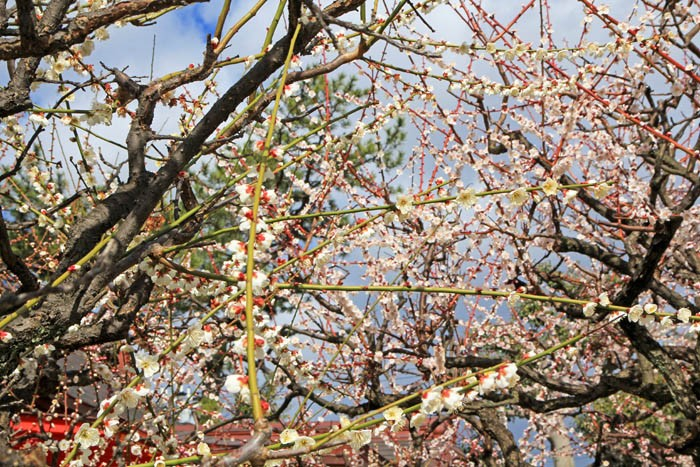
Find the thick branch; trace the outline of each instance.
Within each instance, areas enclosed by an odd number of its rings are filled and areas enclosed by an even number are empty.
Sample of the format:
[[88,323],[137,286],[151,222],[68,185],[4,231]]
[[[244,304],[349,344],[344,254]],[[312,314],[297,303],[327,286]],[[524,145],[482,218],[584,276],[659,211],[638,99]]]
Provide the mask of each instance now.
[[[205,0],[133,0],[118,3],[109,7],[94,12],[77,15],[66,28],[56,32],[51,28],[39,28],[39,35],[33,47],[25,47],[21,39],[0,41],[0,60],[6,60],[27,57],[43,57],[63,50],[67,50],[70,46],[83,42],[89,34],[102,27],[111,25],[120,20],[132,16],[156,12],[174,6],[186,5],[190,3],[200,2]],[[44,13],[42,23],[47,14],[51,14],[49,7]],[[66,6],[73,2],[70,0],[61,0]],[[61,15],[60,20],[65,16]]]
[[40,287],[36,278],[22,260],[13,252],[2,213],[2,209],[0,206],[0,256],[8,268],[20,281],[22,285],[17,292],[21,293],[36,290]]

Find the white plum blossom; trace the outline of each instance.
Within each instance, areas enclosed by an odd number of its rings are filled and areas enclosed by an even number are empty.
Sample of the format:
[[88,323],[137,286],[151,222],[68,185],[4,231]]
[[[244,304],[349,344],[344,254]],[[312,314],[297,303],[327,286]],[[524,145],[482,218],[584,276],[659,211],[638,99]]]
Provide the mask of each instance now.
[[[253,271],[251,283],[252,283],[253,294],[257,295],[261,295],[264,291],[265,287],[270,284],[267,275],[262,272],[258,271]],[[240,273],[238,279],[240,280],[237,284],[238,288],[245,291],[246,285],[246,273]]]
[[639,324],[644,325],[642,326],[648,327],[653,323],[655,322],[655,315],[653,314],[647,314],[645,313],[639,320]]
[[102,401],[100,404],[100,409],[97,416],[101,416],[107,411],[109,411],[109,416],[118,416],[124,412],[124,405],[119,403],[120,394],[118,393],[111,397]]
[[[236,354],[244,356],[247,355],[247,337],[248,336],[244,335],[232,343],[231,351]],[[256,335],[254,338],[255,344],[255,356],[260,359],[264,358],[267,348],[267,342],[264,337]]]
[[134,388],[125,388],[120,392],[118,396],[118,400],[125,406],[129,408],[135,408],[138,404],[140,399],[149,393],[151,391],[144,385],[139,385]]
[[487,372],[487,373],[480,375],[478,383],[478,389],[479,393],[483,395],[493,390],[496,386],[496,382],[497,374],[492,371]]
[[94,102],[92,108],[91,112],[84,117],[87,124],[91,126],[101,124],[111,125],[112,119],[112,107],[107,104],[98,102]]
[[629,321],[634,322],[638,322],[644,312],[644,310],[641,305],[638,305],[638,304],[633,306],[629,309],[627,317]]
[[47,126],[49,123],[48,119],[45,117],[44,113],[40,112],[36,112],[38,113],[33,113],[29,116],[29,120],[38,125],[44,127],[42,126]]
[[114,435],[118,430],[121,423],[120,419],[112,417],[110,417],[104,420],[104,433],[106,438],[110,438],[114,436]]
[[90,448],[99,444],[100,440],[100,436],[99,432],[96,428],[92,428],[89,423],[83,423],[78,430],[75,435],[75,441],[79,444],[81,448],[85,449]]
[[464,394],[456,389],[446,388],[441,391],[441,395],[442,403],[445,409],[450,413],[458,410],[462,407],[464,400]]
[[229,392],[235,394],[239,393],[248,388],[248,376],[246,375],[236,374],[227,376],[224,384],[224,388]]
[[393,211],[389,211],[384,215],[383,220],[386,225],[391,225],[391,224],[396,222],[399,220],[399,216]]
[[404,217],[408,215],[414,208],[413,201],[413,197],[410,195],[399,195],[395,205],[397,210],[400,212],[400,216]]
[[443,405],[442,398],[440,392],[440,388],[427,391],[422,394],[421,408],[420,410],[425,414],[430,414],[435,413],[440,411]]
[[247,244],[239,240],[233,240],[225,245],[226,249],[232,253],[232,260],[241,260],[241,261],[245,259],[247,255]]
[[406,420],[403,411],[400,407],[396,406],[385,410],[382,414],[385,420],[390,423],[391,431],[398,431],[404,427]]
[[55,349],[54,345],[48,344],[42,344],[37,346],[36,346],[33,351],[33,355],[37,358],[49,356]]
[[372,434],[371,430],[352,430],[348,432],[348,441],[350,446],[356,451],[360,449],[361,447],[370,443]]
[[558,185],[557,181],[552,178],[547,178],[545,182],[541,185],[541,187],[543,191],[546,195],[551,196],[556,195],[557,192],[559,188],[559,183]]
[[412,428],[416,428],[423,424],[427,418],[427,415],[421,411],[417,412],[411,417],[409,425]]
[[683,82],[678,80],[676,80],[672,83],[671,88],[671,95],[675,97],[678,97],[682,95],[685,91],[685,86]]
[[662,329],[668,329],[672,327],[673,323],[673,322],[670,316],[664,316],[660,321],[659,323]]
[[461,191],[460,191],[455,200],[457,204],[464,208],[469,208],[475,205],[477,201],[477,197],[475,192],[473,188],[467,188]]
[[285,444],[290,444],[295,442],[299,438],[299,434],[296,430],[287,428],[281,432],[279,437],[280,443]]
[[457,389],[453,388],[436,388],[423,393],[420,411],[425,414],[430,414],[439,412],[444,409],[451,413],[461,408],[464,401],[464,394]]
[[566,192],[564,196],[564,201],[566,204],[570,204],[578,195],[578,191],[576,190],[566,190]]
[[520,378],[517,372],[518,366],[514,363],[510,363],[503,366],[498,369],[498,375],[496,383],[499,388],[509,388],[514,386],[518,382]]
[[585,317],[592,317],[595,313],[595,311],[597,307],[597,303],[593,302],[589,302],[584,305],[583,309],[583,313]]
[[313,438],[306,436],[301,436],[296,439],[294,443],[294,449],[309,449],[315,445],[315,441]]
[[679,309],[676,316],[679,321],[684,323],[688,323],[692,315],[691,311],[687,308],[684,307]]
[[189,330],[183,342],[183,346],[187,349],[194,349],[198,348],[203,344],[207,344],[211,343],[213,338],[211,332],[203,329],[200,322]]
[[508,296],[507,301],[507,303],[511,306],[515,306],[520,300],[521,299],[520,294],[514,291],[511,291]]
[[529,195],[526,189],[521,187],[508,193],[508,198],[511,204],[516,207],[522,206],[528,199]]
[[197,446],[197,454],[200,456],[210,456],[211,452],[210,448],[208,444],[204,442],[199,442]]
[[597,185],[593,188],[593,192],[594,196],[598,199],[602,199],[606,197],[610,191],[612,187],[612,186],[606,183],[602,183]]
[[142,371],[143,371],[144,377],[148,378],[152,376],[160,371],[160,365],[159,360],[157,355],[151,355],[144,352],[140,352],[135,355],[136,363],[136,367]]
[[252,202],[255,188],[253,184],[240,184],[235,187],[235,191],[238,193],[241,204],[248,204]]
[[105,40],[109,38],[109,33],[106,28],[100,28],[96,30],[95,31],[95,39],[100,41]]

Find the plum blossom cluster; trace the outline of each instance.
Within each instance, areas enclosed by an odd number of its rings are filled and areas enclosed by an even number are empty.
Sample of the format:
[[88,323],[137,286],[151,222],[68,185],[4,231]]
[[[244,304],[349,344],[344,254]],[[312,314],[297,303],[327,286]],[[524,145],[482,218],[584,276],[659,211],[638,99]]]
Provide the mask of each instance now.
[[[345,416],[340,416],[340,427],[336,426],[334,430],[342,429],[346,430],[335,438],[335,439],[347,442],[355,451],[370,443],[372,439],[372,431],[367,429],[361,430],[356,430],[350,429],[351,421]],[[280,433],[279,440],[281,444],[286,445],[293,444],[293,449],[310,449],[316,444],[316,440],[309,436],[301,436],[294,428],[287,428]]]
[[[418,426],[424,422],[427,416],[439,413],[443,410],[452,413],[461,409],[465,403],[471,402],[481,395],[500,389],[505,389],[513,387],[521,379],[517,373],[517,366],[514,362],[500,366],[496,371],[488,371],[480,375],[478,379],[474,376],[467,379],[470,386],[476,385],[476,389],[465,390],[458,388],[450,388],[438,387],[427,391],[422,394],[420,410],[412,416],[410,423],[412,427]],[[392,428],[403,423],[403,411],[396,408],[386,409],[383,415]]]
[[184,274],[179,274],[175,271],[160,263],[145,259],[139,264],[138,269],[148,275],[153,283],[170,291],[176,293],[191,293],[197,296],[216,292],[215,286],[207,282],[203,279]]
[[604,292],[599,295],[597,301],[592,301],[585,304],[583,308],[583,312],[584,316],[589,318],[594,315],[598,306],[603,307],[608,307],[611,303],[607,293]]
[[28,169],[28,174],[33,188],[38,193],[38,197],[45,205],[56,205],[63,201],[64,197],[61,193],[57,192],[57,188],[50,178],[50,174],[36,166],[33,166]]
[[[104,400],[100,405],[100,416],[109,409],[109,412],[105,418],[105,425],[108,427],[114,427],[115,423],[111,423],[114,421],[118,424],[120,415],[127,409],[133,409],[137,407],[144,397],[151,393],[150,387],[146,384],[139,384],[133,387],[125,387],[109,398]],[[106,436],[110,437],[114,432],[108,431]]]
[[[563,48],[558,49],[536,48],[532,48],[529,43],[520,42],[514,47],[507,48],[499,47],[497,43],[489,42],[481,49],[498,60],[512,61],[517,58],[528,56],[533,59],[539,61],[543,60],[545,61],[554,60],[558,61],[571,60],[582,57],[588,56],[599,58],[606,54],[626,56],[632,50],[633,42],[622,40],[616,40],[606,43],[601,43],[593,41],[589,42],[583,47],[571,49]],[[469,53],[477,48],[468,46],[464,44],[457,49],[462,53]]]
[[238,396],[244,404],[250,404],[250,390],[248,385],[249,379],[247,375],[237,374],[227,376],[224,385],[224,389],[230,393]]
[[[625,316],[631,322],[638,323],[646,327],[656,322],[658,317],[660,318],[659,323],[663,328],[671,326],[673,322],[672,316],[659,316],[658,312],[658,305],[652,303],[648,303],[644,305],[636,304],[629,308]],[[611,305],[609,298],[607,293],[602,293],[597,300],[586,303],[583,307],[583,313],[585,317],[592,317],[599,307],[607,307]],[[683,307],[676,312],[675,319],[680,323],[689,323],[692,313],[689,308]],[[692,326],[695,326],[695,321]]]
[[547,96],[554,96],[574,91],[576,88],[577,76],[572,76],[571,78],[563,79],[539,80],[533,80],[528,82],[524,82],[517,80],[508,86],[498,82],[492,81],[485,77],[476,78],[470,77],[465,79],[460,82],[452,82],[450,87],[456,87],[471,94],[478,95],[492,95],[507,96],[525,100]]
[[[50,178],[50,174],[35,165],[28,169],[28,173],[31,184],[37,195],[38,200],[46,206],[55,206],[61,203],[64,199],[63,194],[59,191],[57,186]],[[72,213],[71,206],[66,206],[50,214],[46,209],[41,209],[33,212],[38,213],[37,220],[38,225],[45,228],[52,233],[57,229],[63,228],[66,224],[66,220]],[[18,210],[22,213],[26,213],[30,211],[30,206],[27,204],[22,204]]]
[[517,365],[514,363],[509,363],[500,367],[499,367],[497,371],[489,371],[479,376],[478,381],[478,392],[483,395],[498,389],[505,389],[510,388],[516,385],[520,378],[517,372]]
[[[648,303],[643,305],[636,304],[629,309],[627,315],[627,319],[632,322],[638,323],[648,328],[651,324],[656,322],[658,315],[658,305],[652,303]],[[688,324],[693,313],[687,308],[683,307],[678,310],[675,316],[676,320],[680,323]],[[660,317],[659,323],[663,329],[671,326],[673,322],[671,316]],[[696,331],[698,328],[696,320],[691,326],[691,330]]]

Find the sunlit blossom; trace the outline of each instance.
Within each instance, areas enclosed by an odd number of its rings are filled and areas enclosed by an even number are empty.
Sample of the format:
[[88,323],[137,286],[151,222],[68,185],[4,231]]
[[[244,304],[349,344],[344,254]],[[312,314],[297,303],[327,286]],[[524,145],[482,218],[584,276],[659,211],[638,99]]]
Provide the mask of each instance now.
[[121,391],[119,397],[119,401],[129,408],[135,408],[138,404],[140,398],[138,394],[131,388],[126,388]]
[[410,420],[410,424],[409,424],[411,428],[416,428],[422,425],[427,419],[427,415],[421,411],[420,411],[413,414]]
[[400,213],[401,215],[405,216],[409,214],[413,209],[413,197],[410,195],[398,195],[396,203],[396,208]]
[[520,294],[514,291],[513,291],[511,292],[510,292],[507,299],[507,303],[511,306],[515,306],[520,300]]
[[644,314],[639,320],[639,324],[644,325],[642,326],[648,327],[655,322],[655,315],[651,314]]
[[602,199],[606,197],[610,191],[612,187],[612,186],[606,183],[602,183],[597,185],[593,188],[593,192],[594,196],[598,199]]
[[673,323],[673,321],[670,316],[665,316],[659,321],[659,325],[660,325],[662,329],[668,329],[672,327]]
[[490,371],[486,373],[481,375],[480,375],[478,383],[478,389],[480,394],[484,395],[493,390],[496,386],[496,382],[497,374],[494,372]]
[[512,363],[503,366],[498,369],[498,376],[496,381],[496,385],[500,388],[507,388],[512,387],[518,382],[520,378],[517,372],[518,368],[516,364]]
[[451,388],[447,388],[442,390],[440,394],[442,401],[442,405],[447,411],[451,413],[458,410],[462,407],[464,399],[464,394],[459,391],[459,390]]
[[597,307],[597,303],[593,302],[589,302],[585,304],[583,308],[583,312],[584,316],[588,317],[592,317],[595,313]]
[[300,436],[302,437],[297,437],[295,441],[294,442],[294,449],[309,449],[315,445],[315,441],[313,438],[306,436]]
[[357,451],[363,446],[367,445],[371,442],[372,434],[371,430],[353,430],[348,433],[348,439],[349,444],[353,449]]
[[684,307],[679,309],[676,316],[679,321],[684,323],[688,323],[692,315],[691,311],[687,308]]
[[144,377],[148,378],[152,376],[160,371],[160,365],[159,360],[157,355],[151,355],[144,352],[140,352],[135,355],[136,367],[142,371],[143,371]]
[[403,411],[400,407],[395,406],[385,410],[382,414],[385,419],[390,422],[391,430],[396,431],[400,430],[403,426],[405,424],[406,420],[404,416]]
[[564,202],[567,204],[571,203],[578,195],[578,191],[576,190],[566,190],[566,192],[564,196]]
[[75,441],[84,449],[99,445],[100,440],[100,436],[99,432],[96,428],[92,428],[89,423],[83,423],[78,430],[75,435]]
[[279,439],[281,444],[290,444],[295,442],[299,437],[298,433],[296,430],[287,428],[280,433],[280,437]]
[[211,452],[210,448],[208,444],[204,442],[199,442],[197,445],[197,454],[201,456],[210,456]]
[[526,189],[522,187],[512,191],[508,194],[508,198],[511,204],[516,207],[521,206],[529,199],[529,195]]
[[421,407],[420,411],[426,414],[431,414],[440,411],[443,405],[441,394],[439,389],[432,389],[434,390],[427,391],[422,394]]
[[456,196],[455,202],[462,207],[469,208],[476,204],[478,198],[477,197],[474,188],[466,188],[458,193],[457,198]]
[[634,305],[629,309],[627,317],[629,321],[634,322],[638,322],[644,312],[644,310],[641,305]]
[[235,187],[235,189],[239,196],[240,202],[244,204],[248,204],[252,202],[253,197],[255,189],[254,185],[250,184],[240,184]]
[[248,388],[248,375],[231,375],[227,376],[224,384],[224,388],[229,392],[235,394],[241,392],[243,388]]
[[557,181],[552,178],[547,178],[545,182],[541,185],[541,187],[543,191],[546,195],[551,196],[556,195],[557,192],[559,188],[559,185]]

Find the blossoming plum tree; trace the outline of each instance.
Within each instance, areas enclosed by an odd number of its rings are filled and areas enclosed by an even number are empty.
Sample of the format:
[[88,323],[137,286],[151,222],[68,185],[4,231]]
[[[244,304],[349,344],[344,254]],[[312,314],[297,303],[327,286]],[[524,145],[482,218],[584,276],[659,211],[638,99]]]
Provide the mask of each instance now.
[[[53,1],[0,3],[0,56],[8,65],[0,95],[2,130],[0,165],[0,282],[0,460],[26,464],[29,449],[56,465],[239,465],[321,465],[323,452],[346,446],[353,463],[421,465],[432,459],[452,465],[541,464],[552,458],[631,464],[700,463],[699,303],[700,173],[698,7],[692,0],[667,2],[641,0],[609,6],[593,0],[508,2],[449,1],[284,0],[251,4],[195,5],[188,0]],[[189,15],[196,7],[217,17],[203,34],[201,63],[174,63],[167,73],[144,78],[90,57],[109,44],[119,28],[156,28],[174,15]],[[236,448],[219,445],[212,435],[227,425],[251,432],[251,438]],[[60,421],[68,428],[57,438],[49,428]],[[27,416],[38,422],[36,431],[21,428]],[[358,80],[355,89],[339,73]]]

